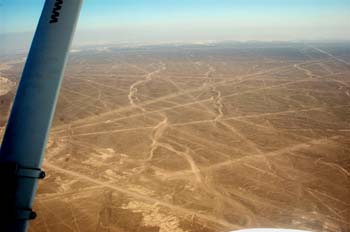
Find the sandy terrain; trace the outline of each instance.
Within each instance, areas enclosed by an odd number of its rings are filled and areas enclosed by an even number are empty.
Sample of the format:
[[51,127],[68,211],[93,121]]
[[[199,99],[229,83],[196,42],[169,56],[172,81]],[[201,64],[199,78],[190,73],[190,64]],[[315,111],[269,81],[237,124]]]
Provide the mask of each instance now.
[[[280,227],[332,232],[350,231],[350,80],[350,57],[343,51],[349,51],[350,45],[338,44],[329,45],[315,44],[311,45],[282,43],[233,43],[213,45],[159,46],[121,49],[117,48],[80,50],[72,53],[66,73],[49,141],[44,167],[48,175],[40,184],[35,204],[39,217],[31,223],[30,231],[99,231],[220,232],[253,227]],[[19,67],[12,67],[12,81],[20,71]]]
[[3,64],[1,65],[0,66],[0,96],[7,94],[9,92],[15,87],[16,83],[15,83],[11,81],[5,77],[3,77],[1,71],[3,71],[7,70],[11,68],[11,66],[7,64]]

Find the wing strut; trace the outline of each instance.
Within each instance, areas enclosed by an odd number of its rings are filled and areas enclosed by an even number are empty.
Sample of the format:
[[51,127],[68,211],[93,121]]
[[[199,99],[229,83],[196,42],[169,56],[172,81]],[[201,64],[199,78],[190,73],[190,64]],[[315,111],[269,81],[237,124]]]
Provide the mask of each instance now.
[[45,174],[41,169],[42,162],[49,132],[62,80],[68,52],[72,40],[81,6],[83,0],[46,0],[24,68],[12,109],[7,125],[0,150],[0,231],[9,232],[22,232],[28,230],[28,219],[34,219],[36,215],[32,210],[33,202],[37,187],[37,180],[44,178]]

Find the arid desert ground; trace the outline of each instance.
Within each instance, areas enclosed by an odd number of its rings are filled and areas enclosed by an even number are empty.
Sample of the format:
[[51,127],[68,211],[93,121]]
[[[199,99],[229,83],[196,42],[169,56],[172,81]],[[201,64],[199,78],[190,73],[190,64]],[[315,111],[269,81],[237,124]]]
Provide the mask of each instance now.
[[[60,95],[43,166],[48,178],[41,180],[34,207],[39,216],[30,225],[30,232],[97,231],[114,232],[224,232],[242,228],[265,227],[278,227],[330,232],[350,232],[350,43],[264,43],[260,42],[238,43],[233,43],[123,47],[106,46],[86,47],[71,53]],[[23,66],[25,55],[8,55],[0,58],[0,134],[2,134]]]

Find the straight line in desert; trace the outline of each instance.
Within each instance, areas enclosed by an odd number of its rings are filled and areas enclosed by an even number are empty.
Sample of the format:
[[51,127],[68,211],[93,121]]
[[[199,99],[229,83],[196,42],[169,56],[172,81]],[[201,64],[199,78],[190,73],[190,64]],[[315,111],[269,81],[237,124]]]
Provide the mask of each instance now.
[[301,64],[295,64],[294,67],[298,70],[305,72],[307,76],[311,78],[315,76],[310,70],[303,67],[302,66]]
[[[211,86],[212,91],[217,95],[209,99],[213,101],[215,106],[216,106],[218,111],[217,114],[215,113],[205,105],[200,102],[201,103],[197,103],[202,107],[207,110],[207,112],[215,117],[215,119],[211,120],[201,120],[200,123],[215,122],[221,121],[219,122],[231,130],[232,132],[245,141],[255,149],[257,149],[256,145],[249,140],[229,125],[225,123],[224,123],[219,119],[221,119],[224,115],[223,111],[223,107],[224,107],[222,102],[221,91],[217,90],[215,86],[211,82]],[[217,71],[216,70],[212,65],[209,65],[208,71],[205,74],[209,82],[213,79],[211,77],[213,72]],[[179,90],[183,92],[184,92],[184,89],[180,88],[177,84],[170,79],[167,80],[172,84]],[[194,97],[191,93],[187,93],[187,97],[188,96],[195,101],[197,100]]]
[[[62,219],[61,217],[57,216],[56,217],[57,213],[56,210],[55,212],[53,208],[48,206],[44,204],[41,205],[41,206],[46,209],[49,213],[49,215],[54,215],[54,218],[59,220],[60,222],[55,221],[57,222],[54,224],[61,224],[65,226],[71,230],[69,231],[75,231],[73,227],[67,223],[67,221]],[[45,225],[47,226],[50,224],[47,222],[45,222]],[[46,221],[47,219],[48,218],[43,219]],[[50,231],[50,229],[48,230],[46,231]],[[48,227],[46,228],[48,229]]]
[[[148,111],[141,113],[128,116],[121,117],[113,120],[109,120],[108,124],[109,123],[111,123],[119,121],[126,119],[129,119],[141,116],[158,113],[174,109],[188,106],[202,102],[210,101],[212,99],[204,99],[204,100],[193,102],[183,104],[175,106],[163,108],[163,109],[156,110],[152,111]],[[105,122],[98,121],[99,122],[90,123],[81,125],[81,126],[73,126],[70,128],[74,129],[77,129],[94,126],[104,124]],[[63,131],[61,131],[56,130],[51,133],[59,133]],[[60,128],[60,130],[64,130],[64,128]]]
[[189,154],[190,149],[186,148],[186,151],[184,152],[180,152],[175,149],[170,145],[162,143],[160,146],[166,149],[175,153],[186,160],[190,167],[192,172],[196,178],[196,181],[199,183],[203,183],[202,178],[200,174],[200,170],[193,159]]
[[[79,102],[82,104],[76,104],[80,107],[73,107],[68,112],[66,111],[65,110],[64,115],[68,115],[73,118],[77,115],[83,111],[88,109],[90,107],[95,108],[93,109],[99,108],[100,110],[104,110],[104,108],[95,104],[99,101],[96,99],[92,100],[94,101],[90,100],[83,100]],[[92,112],[86,111],[89,113],[93,114]]]
[[[206,191],[210,194],[212,194],[216,199],[220,209],[219,210],[220,214],[218,215],[222,215],[223,208],[222,210],[221,206],[223,206],[223,202],[227,202],[236,209],[243,213],[246,219],[247,220],[246,225],[250,225],[251,221],[254,216],[251,210],[249,209],[243,204],[239,202],[235,201],[230,198],[229,198],[216,189],[214,185],[209,183],[207,178],[206,181],[204,181],[201,174],[200,169],[195,162],[192,157],[189,153],[191,151],[190,150],[187,146],[184,152],[180,152],[173,148],[171,145],[162,143],[159,145],[169,150],[184,158],[188,163],[194,176],[195,176],[197,183]],[[178,146],[182,146],[181,144],[177,143],[174,141]]]
[[[264,90],[283,86],[287,86],[292,84],[305,82],[310,81],[315,81],[315,78],[306,79],[302,80],[292,81],[276,85],[266,86],[268,87],[262,87],[231,94],[229,95],[221,96],[221,98],[225,98],[242,95]],[[213,100],[210,98],[208,99],[200,100],[192,102],[176,105],[178,106],[169,107],[154,111],[149,111],[145,113],[146,114],[148,113],[152,113],[166,111],[168,110],[177,108],[191,105],[195,104],[199,103],[198,104],[210,101]],[[145,115],[143,114],[138,114],[130,116],[126,117],[122,117],[111,121],[118,121],[121,119],[125,119],[136,116],[143,115]],[[85,124],[83,125],[77,128],[88,126],[91,124]],[[102,122],[95,122],[97,123],[92,123],[91,125],[95,125],[100,123]],[[183,94],[189,94],[189,92],[183,92]],[[325,76],[321,78],[328,77],[326,76]]]
[[[201,101],[198,101],[194,102],[182,104],[177,105],[177,106],[165,108],[161,109],[162,110],[150,111],[146,112],[146,115],[148,113],[155,113],[171,109],[175,108],[180,107],[186,106],[198,103]],[[104,122],[97,122],[95,123],[91,123],[78,126],[74,128],[78,128],[90,126],[97,125]],[[144,115],[145,113],[140,113],[142,114],[138,114],[122,118],[119,118],[115,120],[112,120],[113,122],[116,121],[126,118],[130,118],[131,117],[140,115]],[[145,102],[141,104],[138,104],[144,106],[152,103],[160,101],[160,98],[158,98],[149,103]],[[117,111],[112,111],[107,113],[99,115],[100,116],[101,116],[112,113],[116,113]],[[186,92],[182,92],[184,93],[179,93],[175,95],[178,96],[188,93]],[[207,100],[202,100],[202,102],[209,101],[212,99],[205,99]],[[121,109],[117,112],[122,111],[123,111],[123,109]],[[244,80],[240,82],[243,82],[247,80]],[[87,118],[83,119],[82,120],[87,120],[85,119]],[[79,121],[81,120],[77,120],[76,122]],[[59,129],[58,127],[56,130]],[[241,93],[244,94],[244,92]],[[283,83],[286,84],[288,83]],[[236,95],[238,94],[233,94]],[[163,96],[166,97],[168,96]],[[97,116],[92,116],[95,117]],[[278,86],[280,86],[279,84]],[[252,91],[251,89],[250,91]],[[227,97],[226,95],[225,97]],[[161,98],[163,98],[162,96]]]
[[35,200],[41,202],[54,200],[58,199],[62,199],[62,197],[73,196],[80,195],[80,197],[83,193],[87,193],[95,190],[99,190],[103,188],[104,188],[104,186],[98,185],[95,185],[81,189],[78,191],[75,190],[66,192],[59,192],[48,194],[42,193],[44,194],[39,194],[37,195]]
[[[121,120],[135,117],[142,116],[152,113],[156,113],[165,111],[177,108],[191,105],[199,103],[202,103],[213,100],[211,99],[204,99],[204,100],[181,104],[171,107],[164,108],[159,110],[143,112],[143,113],[125,117],[118,118],[109,122],[113,122]],[[301,82],[310,81],[308,80],[297,80],[299,81],[295,81],[284,83],[277,85],[271,86],[264,88],[255,89],[242,92],[230,95],[223,96],[226,97],[230,97],[254,92],[277,87],[284,86],[291,84],[298,83],[296,82]],[[98,125],[103,123],[105,122],[94,122],[96,123],[92,123],[84,124],[80,126],[72,127],[77,129],[79,128],[83,128],[91,126]],[[59,132],[61,132],[56,130],[52,133]],[[65,130],[62,127],[61,130]],[[79,121],[81,120],[76,120]]]
[[319,52],[323,54],[327,55],[332,58],[338,61],[339,62],[340,62],[349,66],[350,66],[350,63],[342,59],[337,57],[330,53],[319,48],[312,46],[308,46]]
[[[226,121],[238,119],[258,118],[261,117],[272,116],[288,114],[294,113],[305,112],[320,110],[320,111],[326,109],[323,107],[312,107],[312,108],[297,110],[291,110],[279,112],[271,113],[267,113],[251,115],[230,117],[221,119],[222,121]],[[88,133],[77,134],[73,134],[69,136],[57,136],[54,138],[63,138],[73,136],[73,137],[80,136],[86,136],[97,135],[115,133],[132,131],[137,130],[145,130],[152,129],[155,127],[149,126],[147,127],[139,127],[122,129],[114,130],[107,130]],[[182,123],[169,124],[169,126],[174,127],[178,127],[191,125],[207,123],[211,123],[216,122],[212,119],[208,119],[210,120],[201,120]],[[350,104],[346,104],[348,105],[342,105],[331,107],[329,108],[335,109],[350,106]],[[152,112],[153,113],[160,112],[164,110],[158,110],[160,111]],[[130,118],[135,116],[129,116],[131,117],[125,117],[127,118],[125,119]],[[152,113],[150,112],[146,112],[145,114]]]
[[343,218],[342,215],[341,215],[332,207],[327,204],[329,203],[327,203],[318,197],[310,188],[306,188],[306,191],[321,204],[326,208],[327,208],[329,212],[330,212],[337,218]]
[[[269,116],[273,116],[287,114],[304,112],[321,110],[325,110],[325,108],[323,107],[313,107],[304,109],[296,110],[290,110],[277,112],[271,113],[265,113],[249,115],[241,116],[226,117],[220,120],[223,120],[221,121],[237,120],[242,119],[257,118]],[[209,120],[202,120],[179,123],[170,124],[170,126],[175,127],[177,127],[191,125],[206,123],[211,123],[215,120],[211,119]],[[350,104],[345,104],[347,105],[342,105],[330,107],[328,108],[332,109],[342,108],[345,107],[350,106]]]
[[[217,95],[217,99],[213,98],[208,99],[211,101],[214,101],[214,104],[217,105],[219,111],[218,116],[214,113],[207,107],[199,103],[201,105],[208,110],[209,113],[214,115],[215,117],[215,122],[216,122],[223,117],[223,106],[221,102],[222,101],[221,92],[215,89],[217,88],[212,84],[211,83],[211,88],[215,90]],[[249,146],[254,150],[259,153],[263,153],[262,152],[255,143],[247,138],[237,130],[237,129],[230,125],[224,122],[220,121],[219,123],[223,125],[232,131],[232,133],[233,133],[240,138]],[[147,75],[147,76],[146,80],[135,82],[135,84],[138,84],[145,81],[150,80],[151,76],[155,73],[160,72],[163,68],[159,68],[159,69]],[[208,73],[207,71],[206,75],[209,79],[213,72],[215,72],[215,68],[214,67],[210,65],[209,68]],[[190,93],[186,94],[191,97],[193,100],[193,96]],[[95,135],[96,133],[90,134],[92,133],[90,133],[86,135]],[[153,156],[153,150],[151,150],[151,156]],[[136,107],[137,105],[133,103],[135,102],[130,102],[130,103],[135,105]],[[145,110],[142,106],[141,108],[145,113]],[[132,89],[130,86],[130,91],[132,91]],[[129,95],[129,99],[131,99],[130,94]]]
[[[241,158],[226,161],[203,168],[201,168],[201,172],[209,170],[214,170],[225,166],[244,161],[244,160],[255,159],[260,157],[264,157],[281,155],[288,152],[294,152],[304,148],[307,148],[312,145],[324,144],[324,142],[327,142],[331,140],[339,138],[339,136],[333,136],[329,138],[324,138],[311,140],[304,143],[301,143],[290,146],[280,149],[276,151],[268,152],[264,154],[258,154],[248,155]],[[171,179],[179,176],[190,175],[194,173],[191,171],[183,171],[174,175],[169,175],[170,180]]]
[[[114,122],[126,119],[128,119],[140,116],[144,116],[148,114],[150,114],[162,112],[174,109],[188,106],[196,104],[201,103],[212,101],[212,98],[207,98],[209,99],[199,100],[192,102],[176,105],[177,106],[168,107],[153,111],[148,111],[141,113],[128,116],[121,117],[113,120],[110,120],[110,122]],[[224,98],[242,95],[264,90],[266,89],[270,89],[278,87],[285,86],[292,84],[299,83],[307,81],[311,81],[309,80],[300,80],[296,81],[293,81],[276,85],[254,89],[228,95],[224,96],[221,97]],[[105,123],[105,122],[98,121],[98,122],[87,123],[79,126],[72,126],[73,129],[77,129],[82,128],[93,126]],[[140,107],[144,106],[144,104],[139,104]],[[118,111],[113,111],[114,114]],[[58,132],[57,130],[52,133]],[[59,129],[63,130],[63,127]],[[74,122],[81,121],[79,120],[78,120]],[[102,114],[100,116],[104,115],[106,114]],[[181,94],[185,94],[187,93],[183,93]],[[108,114],[111,112],[107,113]],[[92,116],[95,117],[97,116]]]
[[50,163],[46,162],[43,166],[78,178],[90,182],[115,190],[119,192],[127,195],[131,197],[149,202],[160,205],[167,208],[180,212],[186,215],[196,215],[198,218],[215,223],[231,229],[236,229],[239,227],[236,225],[234,225],[224,220],[203,214],[201,214],[196,211],[192,210],[179,206],[174,205],[166,202],[134,192],[128,190],[124,188],[109,184],[104,182],[79,173],[62,168]]
[[[176,130],[178,131],[176,132],[180,134],[181,139],[186,140],[192,144],[198,145],[204,149],[210,149],[210,146],[217,153],[218,153],[226,157],[226,158],[230,158],[232,156],[226,155],[228,154],[222,152],[219,150],[216,149],[218,148],[222,148],[226,150],[230,150],[232,152],[241,153],[245,153],[235,147],[229,145],[225,143],[220,143],[216,141],[214,141],[210,139],[204,138],[206,137],[196,135],[195,133],[185,132],[187,130]],[[173,142],[176,140],[180,140],[179,139],[178,137],[174,138],[176,136],[171,136],[171,135],[167,137],[172,140],[170,141]]]
[[[212,73],[216,72],[216,68],[213,66],[209,64],[208,66],[208,70],[205,75],[206,75],[208,80],[204,83],[204,86],[209,82],[208,86],[210,86],[211,91],[215,93],[216,95],[217,96],[213,96],[209,99],[212,101],[218,112],[217,113],[213,112],[205,105],[201,103],[199,103],[200,105],[206,109],[207,109],[208,113],[212,114],[214,118],[214,122],[222,124],[222,125],[230,130],[233,134],[237,136],[242,140],[250,147],[258,153],[262,153],[261,151],[256,144],[241,133],[234,127],[231,125],[227,123],[222,121],[221,118],[224,116],[223,111],[223,106],[222,102],[221,91],[217,90],[216,87],[213,82]],[[195,100],[191,93],[186,94],[191,98]]]
[[132,128],[120,129],[114,130],[100,131],[88,133],[74,134],[69,135],[65,136],[58,136],[55,138],[65,138],[69,137],[86,136],[98,135],[105,134],[116,133],[121,132],[125,132],[139,130],[149,130],[155,128],[151,126],[148,127],[138,127]]
[[[153,100],[143,102],[143,103],[138,105],[144,106],[168,99],[180,96],[189,93],[207,89],[210,87],[200,86],[202,87],[198,87],[187,89],[183,92],[166,95]],[[85,121],[91,119],[114,114],[115,113],[122,112],[130,109],[130,106],[126,107],[124,107],[108,112],[101,114],[98,116],[93,116],[89,118],[79,119],[74,122],[74,123],[78,123],[81,121]],[[270,69],[268,70],[262,71],[255,73],[243,75],[240,77],[257,77],[255,76],[266,74],[271,72],[280,70],[284,68],[290,67],[293,65],[289,64],[282,67]],[[230,81],[224,81],[215,83],[216,86],[224,85],[228,82],[232,82],[232,80],[228,80]],[[250,79],[244,79],[244,80],[238,82],[233,84],[238,84],[246,81]]]
[[[128,95],[130,90],[127,90],[115,87],[116,86],[111,86],[97,82],[92,80],[86,79],[80,79],[84,81],[93,83],[94,85],[98,85],[102,87],[111,89],[123,92],[123,93],[127,93],[128,93]],[[157,99],[149,96],[143,95],[138,93],[139,96],[146,98],[149,100],[152,100]],[[163,102],[165,102],[173,104],[179,104],[177,103],[172,101],[168,101],[166,100]]]
[[[301,64],[296,64],[293,66],[297,69],[306,73],[308,77],[313,78],[311,77],[316,77],[321,78],[321,76],[313,74],[310,70],[301,66]],[[332,79],[330,79],[330,81],[338,83],[346,87],[349,87],[349,83],[348,85],[347,83],[340,80]],[[328,74],[331,76],[332,76],[337,73],[330,73],[332,74]],[[321,61],[319,64],[323,64]]]
[[[249,146],[254,150],[259,153],[261,153],[261,151],[256,144],[241,133],[235,128],[231,125],[226,123],[222,119],[224,116],[224,106],[222,102],[223,99],[221,95],[221,91],[217,89],[218,88],[214,85],[211,77],[214,72],[216,72],[216,68],[209,64],[208,66],[209,66],[208,70],[205,74],[208,80],[207,81],[211,87],[211,91],[216,95],[211,97],[212,102],[213,100],[214,107],[217,111],[217,113],[214,112],[205,105],[201,103],[198,104],[202,106],[202,107],[206,109],[208,113],[212,114],[215,118],[212,120],[202,120],[202,122],[208,122],[219,123],[221,124],[230,130],[233,134],[237,136],[241,139]],[[194,100],[196,100],[191,93],[186,94]],[[181,88],[176,85],[177,84],[172,82],[177,88],[181,90]],[[204,86],[206,83],[205,81]]]

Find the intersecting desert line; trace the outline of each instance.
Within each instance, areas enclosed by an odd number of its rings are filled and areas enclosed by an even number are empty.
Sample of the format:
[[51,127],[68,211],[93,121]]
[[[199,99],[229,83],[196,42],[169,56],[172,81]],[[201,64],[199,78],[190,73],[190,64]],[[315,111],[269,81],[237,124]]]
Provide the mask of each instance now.
[[[49,176],[40,183],[35,205],[39,218],[31,223],[30,231],[98,231],[223,232],[235,229],[257,227],[280,227],[321,231],[349,231],[350,195],[350,56],[345,52],[350,50],[350,44],[253,43],[203,45],[149,46],[133,48],[111,47],[103,50],[93,47],[71,54],[60,96],[43,166]],[[16,83],[22,67],[17,64],[0,72],[10,83]],[[0,109],[0,114],[7,114],[14,92],[14,87],[0,97],[5,102]]]

